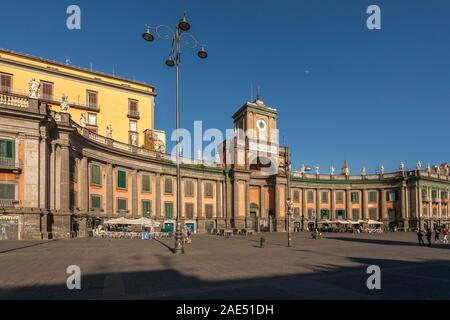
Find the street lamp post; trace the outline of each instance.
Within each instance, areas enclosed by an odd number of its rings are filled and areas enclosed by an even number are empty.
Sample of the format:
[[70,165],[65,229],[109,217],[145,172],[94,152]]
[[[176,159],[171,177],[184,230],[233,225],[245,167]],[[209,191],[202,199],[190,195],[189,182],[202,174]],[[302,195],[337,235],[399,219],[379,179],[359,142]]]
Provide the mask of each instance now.
[[287,192],[288,196],[287,197],[287,215],[286,213],[287,219],[287,225],[288,243],[288,247],[292,246],[291,232],[290,223],[290,218],[292,209],[292,205],[290,187],[290,167],[291,163],[290,161],[288,152],[286,152],[285,167],[286,174],[287,180]]
[[[201,45],[193,35],[187,32],[190,28],[190,25],[187,20],[186,15],[184,15],[176,26],[175,31],[170,27],[166,25],[161,25],[154,27],[146,25],[146,29],[143,35],[144,40],[151,42],[154,40],[153,30],[158,37],[164,40],[172,40],[172,47],[168,58],[165,63],[169,67],[175,67],[176,71],[176,176],[177,180],[176,201],[176,206],[177,210],[176,217],[175,244],[174,243],[173,253],[184,253],[184,247],[182,237],[180,214],[181,210],[180,206],[181,202],[181,190],[180,159],[180,137],[179,133],[180,127],[180,110],[179,87],[179,69],[181,54],[181,43],[185,44],[187,48],[192,48],[201,47],[197,54],[200,59],[204,59],[208,56],[204,45]],[[188,37],[188,39],[183,38]],[[190,39],[192,43],[189,42]]]

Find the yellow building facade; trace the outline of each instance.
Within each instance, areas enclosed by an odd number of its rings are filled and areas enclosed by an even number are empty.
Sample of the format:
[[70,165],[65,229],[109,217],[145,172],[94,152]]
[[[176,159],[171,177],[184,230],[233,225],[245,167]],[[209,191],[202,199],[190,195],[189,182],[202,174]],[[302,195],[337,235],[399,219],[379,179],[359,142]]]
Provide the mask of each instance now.
[[[54,111],[58,111],[64,95],[68,97],[69,113],[75,122],[80,123],[81,116],[84,115],[87,128],[101,135],[106,135],[108,125],[112,126],[112,135],[115,140],[125,143],[130,143],[133,132],[138,134],[136,143],[140,146],[145,143],[144,130],[154,130],[154,99],[156,95],[154,87],[150,85],[76,67],[9,51],[0,50],[0,74],[2,91],[6,91],[20,95],[28,95],[30,79],[36,79],[40,84],[41,100],[46,102]],[[157,131],[159,137],[165,137],[161,132]]]

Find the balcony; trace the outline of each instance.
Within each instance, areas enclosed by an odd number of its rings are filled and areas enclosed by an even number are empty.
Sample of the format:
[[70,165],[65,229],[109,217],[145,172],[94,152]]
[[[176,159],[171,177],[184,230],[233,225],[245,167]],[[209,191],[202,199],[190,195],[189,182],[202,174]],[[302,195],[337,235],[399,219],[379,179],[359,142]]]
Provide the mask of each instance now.
[[15,158],[5,157],[0,157],[0,169],[19,170],[20,168],[20,164]]
[[433,198],[432,201],[433,203],[437,203],[437,204],[441,203],[441,198]]
[[20,200],[4,199],[0,199],[0,208],[1,210],[16,209],[20,209],[21,207],[21,202]]
[[129,118],[133,118],[138,119],[140,118],[140,112],[135,110],[130,110],[129,109],[127,117],[128,116]]
[[422,196],[422,201],[425,202],[430,202],[430,197],[428,196]]
[[449,200],[447,198],[443,198],[442,201],[443,204],[448,204]]

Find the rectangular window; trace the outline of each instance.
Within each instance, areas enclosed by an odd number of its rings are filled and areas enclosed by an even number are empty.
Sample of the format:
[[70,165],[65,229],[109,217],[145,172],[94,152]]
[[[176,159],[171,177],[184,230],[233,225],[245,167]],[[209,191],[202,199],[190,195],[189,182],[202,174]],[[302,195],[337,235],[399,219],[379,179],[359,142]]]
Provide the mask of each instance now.
[[13,140],[9,140],[1,139],[0,142],[0,158],[14,159],[15,158],[15,154],[14,149],[15,144]]
[[335,211],[336,215],[336,219],[338,220],[341,220],[346,219],[346,211],[344,210],[337,210]]
[[41,97],[46,100],[53,100],[53,83],[49,82],[41,81]]
[[320,218],[323,219],[329,219],[329,210],[327,209],[323,209],[321,210],[320,211]]
[[308,191],[307,194],[307,199],[308,203],[312,203],[314,202],[313,199],[313,191]]
[[308,219],[311,220],[315,219],[315,210],[310,208],[309,210],[308,208]]
[[193,197],[194,195],[194,185],[192,181],[187,180],[186,182],[185,180],[185,196],[188,197]]
[[127,187],[127,173],[125,171],[119,170],[117,172],[117,187],[119,188],[126,189]]
[[353,209],[352,210],[352,218],[354,221],[359,220],[359,209],[355,208]]
[[150,176],[145,174],[143,175],[142,176],[142,192],[151,192]]
[[137,132],[137,121],[133,120],[130,120],[129,123],[129,131],[133,132]]
[[192,219],[194,215],[194,204],[192,203],[185,203],[185,214],[187,219]]
[[93,91],[87,91],[87,105],[90,109],[91,108],[97,109],[98,107],[98,93]]
[[101,209],[101,196],[97,195],[91,195],[91,208],[94,209]]
[[165,202],[165,218],[168,219],[172,219],[173,217],[173,203],[171,202]]
[[136,100],[129,99],[128,106],[128,115],[132,117],[138,117],[140,116],[138,108],[138,101]]
[[173,183],[171,178],[165,178],[164,191],[165,194],[172,194],[173,192]]
[[0,92],[11,92],[12,90],[12,75],[1,73],[0,74]]
[[328,203],[328,192],[321,192],[321,203]]
[[351,203],[359,203],[359,193],[357,192],[351,192]]
[[213,217],[213,205],[211,204],[205,204],[205,215],[207,219],[212,219]]
[[397,201],[397,191],[390,191],[385,195],[387,195],[387,199],[385,199],[389,202],[393,202]]
[[388,211],[388,215],[390,220],[396,220],[396,210],[394,207],[393,209],[389,209]]
[[88,113],[88,125],[95,126],[97,125],[97,114],[93,113]]
[[377,192],[375,191],[370,191],[369,194],[369,203],[376,203],[377,199]]
[[437,198],[437,191],[436,190],[432,190],[432,197],[433,199]]
[[91,184],[97,185],[101,185],[101,170],[99,165],[93,164],[91,166]]
[[447,192],[445,191],[441,191],[441,198],[442,200],[447,199]]
[[151,201],[149,200],[142,200],[142,213],[144,217],[150,218],[151,216]]
[[214,197],[213,196],[213,187],[212,183],[207,182],[206,184],[205,182],[205,197],[210,198]]
[[343,192],[339,191],[340,192],[336,192],[336,203],[339,204],[343,204],[343,198],[344,200]]
[[14,184],[4,183],[0,183],[0,199],[3,200],[15,200],[15,191],[16,185]]
[[117,210],[120,211],[126,211],[127,209],[127,199],[125,198],[117,198]]
[[293,193],[293,202],[295,203],[299,203],[300,201],[300,199],[299,190],[294,190]]
[[370,208],[369,211],[369,219],[373,220],[377,220],[378,212],[379,211],[375,208]]

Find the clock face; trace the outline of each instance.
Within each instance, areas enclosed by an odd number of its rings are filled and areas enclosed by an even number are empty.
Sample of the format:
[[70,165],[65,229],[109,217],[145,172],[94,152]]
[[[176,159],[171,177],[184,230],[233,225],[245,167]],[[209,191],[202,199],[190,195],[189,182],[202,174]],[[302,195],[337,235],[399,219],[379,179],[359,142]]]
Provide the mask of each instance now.
[[258,120],[257,123],[257,128],[261,131],[265,131],[267,127],[266,122],[263,120]]

